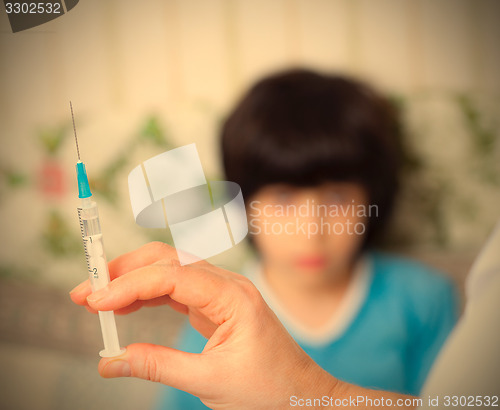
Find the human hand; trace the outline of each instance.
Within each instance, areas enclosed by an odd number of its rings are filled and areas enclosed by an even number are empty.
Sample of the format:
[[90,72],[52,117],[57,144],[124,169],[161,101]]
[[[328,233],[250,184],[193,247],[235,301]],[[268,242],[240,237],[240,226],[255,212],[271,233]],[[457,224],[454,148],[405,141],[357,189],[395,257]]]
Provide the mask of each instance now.
[[92,294],[89,281],[83,282],[71,292],[72,300],[92,312],[113,310],[118,314],[130,313],[144,306],[154,306],[165,304],[188,316],[192,326],[209,339],[201,354],[193,354],[158,345],[139,343],[129,345],[126,352],[118,357],[101,359],[98,369],[102,377],[117,377],[130,376],[163,383],[196,395],[209,407],[216,409],[236,408],[240,409],[289,408],[291,396],[331,395],[339,382],[319,367],[296,343],[286,331],[253,284],[243,276],[214,266],[204,261],[185,266],[180,266],[175,249],[163,243],[154,242],[121,256],[109,263],[111,283],[105,288]]

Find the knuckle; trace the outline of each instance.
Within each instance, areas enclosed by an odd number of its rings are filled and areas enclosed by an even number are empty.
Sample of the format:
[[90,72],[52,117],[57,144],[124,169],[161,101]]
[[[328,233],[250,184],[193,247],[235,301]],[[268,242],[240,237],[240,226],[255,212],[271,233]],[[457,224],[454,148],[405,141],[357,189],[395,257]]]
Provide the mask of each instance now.
[[166,259],[178,259],[177,252],[175,248],[163,242],[159,241],[154,241],[144,245],[147,247],[148,251],[152,253],[152,254],[161,255]]
[[169,246],[164,243],[160,241],[154,241],[144,245],[147,247],[151,250],[160,252],[166,250],[166,248]]
[[261,305],[263,301],[262,297],[259,291],[253,283],[249,279],[245,278],[239,281],[239,286],[246,300],[250,302],[253,306],[257,307]]
[[182,273],[186,268],[185,266],[180,263],[179,259],[176,256],[169,259],[162,260],[159,264],[165,264],[168,268],[169,270],[174,276]]
[[160,367],[157,358],[151,353],[146,356],[144,363],[145,369],[145,375],[148,380],[155,382],[160,382],[161,380],[161,376]]

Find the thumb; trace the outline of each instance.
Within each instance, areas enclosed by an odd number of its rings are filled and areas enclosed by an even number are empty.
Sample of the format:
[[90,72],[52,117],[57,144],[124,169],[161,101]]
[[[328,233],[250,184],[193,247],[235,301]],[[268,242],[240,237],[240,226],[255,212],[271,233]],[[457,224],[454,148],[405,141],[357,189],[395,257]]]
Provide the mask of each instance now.
[[210,378],[208,374],[210,367],[206,365],[206,357],[202,354],[187,353],[167,347],[144,343],[138,343],[127,346],[125,353],[117,357],[101,359],[98,368],[100,375],[105,378],[126,377],[135,377],[161,383],[198,395],[203,394],[203,387]]

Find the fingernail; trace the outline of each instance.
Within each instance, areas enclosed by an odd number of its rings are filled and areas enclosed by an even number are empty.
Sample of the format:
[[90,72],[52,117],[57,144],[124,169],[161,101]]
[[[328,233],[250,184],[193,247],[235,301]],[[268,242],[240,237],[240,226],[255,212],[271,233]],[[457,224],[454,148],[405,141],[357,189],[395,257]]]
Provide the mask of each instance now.
[[72,294],[77,293],[81,291],[82,291],[87,288],[87,282],[82,282],[74,288],[68,293]]
[[109,292],[109,288],[107,286],[95,292],[94,292],[87,297],[87,301],[95,303],[102,300],[106,297]]
[[130,366],[128,362],[123,360],[113,360],[108,363],[104,368],[102,372],[102,376],[107,378],[118,377],[129,377],[131,374],[131,370]]

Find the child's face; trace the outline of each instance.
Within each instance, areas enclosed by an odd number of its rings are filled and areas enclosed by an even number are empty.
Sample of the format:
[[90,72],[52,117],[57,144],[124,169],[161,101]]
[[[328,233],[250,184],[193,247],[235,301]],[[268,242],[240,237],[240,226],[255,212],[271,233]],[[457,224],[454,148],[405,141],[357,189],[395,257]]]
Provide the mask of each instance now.
[[340,183],[327,183],[314,187],[301,188],[279,184],[267,186],[261,189],[252,197],[248,207],[249,227],[265,268],[272,272],[287,276],[287,280],[294,281],[297,285],[314,286],[322,285],[350,272],[355,257],[363,242],[363,238],[367,228],[366,224],[369,213],[376,216],[376,210],[368,205],[367,193],[360,184],[342,182]]

